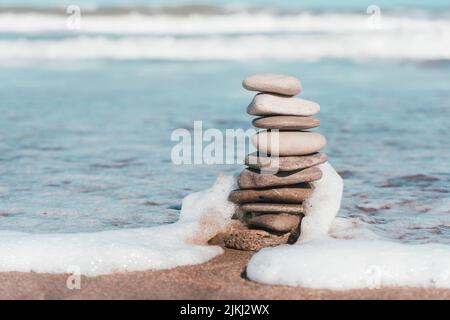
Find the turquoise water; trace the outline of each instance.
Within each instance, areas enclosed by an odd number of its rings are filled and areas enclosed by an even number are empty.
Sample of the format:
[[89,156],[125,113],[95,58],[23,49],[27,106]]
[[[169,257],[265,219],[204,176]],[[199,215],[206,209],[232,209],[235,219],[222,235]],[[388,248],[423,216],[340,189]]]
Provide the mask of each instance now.
[[[365,12],[324,16],[318,13],[311,16],[286,17],[271,13],[263,16],[250,15],[257,23],[244,24],[241,14],[248,18],[248,10],[225,15],[225,25],[214,15],[206,16],[208,28],[182,16],[164,17],[142,14],[146,24],[123,31],[131,23],[128,16],[108,16],[86,17],[84,29],[75,32],[64,29],[65,17],[55,16],[56,26],[45,25],[51,19],[34,10],[28,18],[15,12],[16,25],[7,23],[8,16],[0,14],[0,110],[0,230],[63,233],[152,226],[177,221],[182,197],[211,185],[219,173],[236,174],[243,168],[239,165],[215,166],[177,166],[171,163],[170,152],[175,143],[169,140],[175,128],[192,129],[194,120],[202,120],[205,128],[250,128],[251,117],[244,112],[253,95],[241,89],[241,80],[251,73],[266,72],[287,73],[301,78],[305,89],[301,96],[321,103],[321,132],[327,136],[329,160],[345,179],[346,186],[341,215],[366,224],[382,235],[407,242],[450,242],[450,167],[449,163],[450,91],[449,37],[446,18],[435,19],[424,17],[405,25],[403,19],[414,16],[413,11],[384,17],[389,23],[383,31],[372,33],[363,26]],[[357,3],[348,0],[342,7],[351,8]],[[297,18],[309,23],[293,26]],[[434,7],[445,3],[437,1],[428,6]],[[92,23],[103,19],[105,23],[99,26]],[[182,29],[172,29],[178,23],[184,25]],[[340,4],[327,9],[339,11]],[[324,1],[313,6],[325,7]],[[95,3],[118,4],[113,1]]]
[[301,77],[305,87],[304,96],[320,102],[322,106],[320,131],[328,138],[327,152],[332,162],[345,179],[346,187],[342,215],[355,215],[382,228],[386,225],[406,224],[406,234],[413,227],[415,237],[421,232],[423,237],[448,236],[446,231],[449,226],[449,150],[450,66],[380,63],[370,65],[338,61],[323,61],[316,63],[287,62],[271,64],[270,69],[264,62],[251,64],[210,62],[186,63],[139,61],[135,62],[98,62],[80,66],[70,65],[11,68],[1,74],[2,117],[0,121],[1,135],[1,208],[0,228],[36,232],[50,231],[57,232],[95,231],[114,228],[149,226],[176,220],[181,199],[189,193],[208,187],[219,173],[237,173],[242,167],[238,165],[222,166],[174,166],[170,160],[170,134],[174,128],[191,128],[194,120],[204,120],[204,128],[248,128],[251,118],[245,114],[245,106],[252,97],[240,87],[240,80],[248,74],[263,70],[289,73]]

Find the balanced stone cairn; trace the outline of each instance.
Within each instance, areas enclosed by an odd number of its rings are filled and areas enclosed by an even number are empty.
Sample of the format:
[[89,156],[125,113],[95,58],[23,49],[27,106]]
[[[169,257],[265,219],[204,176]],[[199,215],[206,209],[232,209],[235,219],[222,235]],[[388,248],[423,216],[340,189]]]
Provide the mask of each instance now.
[[247,109],[247,113],[258,117],[252,122],[255,127],[263,129],[251,139],[258,152],[248,154],[244,162],[248,167],[241,172],[238,180],[239,190],[232,191],[229,196],[229,200],[239,205],[239,216],[230,231],[223,236],[222,242],[226,247],[244,250],[258,250],[264,247],[296,242],[299,237],[304,210],[304,201],[310,197],[313,191],[312,182],[321,179],[322,173],[318,165],[327,161],[327,155],[318,152],[327,144],[323,135],[305,130],[320,126],[320,121],[312,116],[320,111],[320,107],[317,103],[295,97],[302,89],[300,81],[292,76],[265,74],[258,74],[247,78],[242,82],[245,89],[258,92]]

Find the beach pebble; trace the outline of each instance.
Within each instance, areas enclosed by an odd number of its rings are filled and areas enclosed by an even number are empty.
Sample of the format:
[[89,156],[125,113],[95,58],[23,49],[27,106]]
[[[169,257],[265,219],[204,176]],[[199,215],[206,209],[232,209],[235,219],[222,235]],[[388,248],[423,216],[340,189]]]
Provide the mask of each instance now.
[[300,221],[299,216],[288,214],[263,214],[265,215],[260,215],[252,218],[247,221],[249,227],[254,228],[259,228],[267,231],[280,232],[289,232],[295,229],[298,225]]
[[242,223],[242,221],[234,219],[232,219],[228,226],[227,226],[225,230],[217,234],[212,238],[208,241],[208,244],[213,245],[225,246],[225,239],[231,234],[238,231],[243,230],[248,230],[248,228],[246,224]]
[[269,116],[255,119],[252,122],[253,125],[258,128],[269,129],[292,130],[302,130],[317,127],[320,125],[320,120],[315,118],[310,117],[290,116]]
[[309,182],[318,180],[322,177],[322,173],[320,169],[316,167],[308,168],[307,169],[289,172],[280,172],[276,174],[262,174],[256,170],[252,169],[244,169],[239,176],[238,181],[239,187],[242,189],[265,188],[266,187],[291,185],[305,182]]
[[235,249],[249,251],[257,251],[263,248],[267,247],[276,246],[281,244],[285,244],[288,242],[290,234],[288,233],[280,236],[271,234],[268,232],[263,230],[247,229],[237,229],[223,235],[223,242],[225,247]]
[[243,82],[243,87],[250,91],[266,92],[275,93],[291,96],[297,95],[302,90],[301,84],[299,80],[291,76],[275,74],[256,74],[246,78]]
[[295,228],[291,230],[287,243],[289,244],[293,244],[297,242],[298,238],[300,237],[301,231],[301,226],[302,220],[304,217],[304,215],[302,214],[300,215],[299,216],[299,222]]
[[324,153],[316,153],[308,155],[302,156],[276,157],[270,157],[255,153],[248,154],[245,159],[245,164],[250,167],[257,169],[273,168],[282,171],[292,171],[296,170],[303,169],[321,164],[327,162],[327,155]]
[[262,153],[283,156],[293,156],[310,154],[317,152],[325,146],[326,142],[325,137],[319,133],[315,132],[308,132],[286,131],[277,132],[263,131],[252,137],[252,144]]
[[229,198],[230,201],[237,204],[248,203],[264,202],[285,203],[300,203],[311,195],[313,190],[310,184],[305,183],[296,187],[284,187],[268,189],[263,189],[255,190],[249,189],[239,190],[235,190],[230,193]]
[[247,113],[251,115],[262,116],[276,115],[297,116],[312,116],[320,111],[320,105],[312,101],[295,97],[289,97],[272,94],[257,94],[247,108]]
[[239,209],[244,212],[265,213],[286,213],[290,214],[297,215],[304,212],[304,208],[302,204],[288,204],[266,203],[248,203],[240,205]]

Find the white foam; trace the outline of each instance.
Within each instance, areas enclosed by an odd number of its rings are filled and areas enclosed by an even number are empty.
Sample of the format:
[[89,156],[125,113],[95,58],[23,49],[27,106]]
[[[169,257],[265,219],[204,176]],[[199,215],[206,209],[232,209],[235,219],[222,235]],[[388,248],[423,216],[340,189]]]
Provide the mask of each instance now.
[[[80,30],[67,30],[66,16],[42,14],[0,14],[0,29],[2,33],[9,32],[27,35],[35,34],[36,38],[18,37],[6,37],[0,41],[0,61],[43,60],[127,59],[208,60],[234,60],[276,59],[311,60],[327,58],[366,59],[393,59],[426,60],[450,59],[450,21],[446,19],[383,15],[381,30],[373,30],[367,27],[367,18],[365,14],[344,13],[281,15],[266,13],[249,14],[245,12],[240,13],[217,15],[153,15],[149,16],[137,14],[114,16],[83,16]],[[63,37],[51,38],[38,36],[50,32],[56,32]]]
[[426,60],[450,59],[450,33],[421,34],[409,33],[395,35],[383,33],[368,35],[347,34],[335,35],[331,34],[315,35],[289,35],[277,37],[262,35],[245,35],[233,37],[215,36],[209,37],[179,38],[171,36],[159,37],[137,37],[111,38],[100,36],[83,36],[58,40],[36,40],[24,39],[0,41],[0,61],[47,60],[113,59],[120,60],[151,59],[180,60],[219,60],[242,61],[260,59],[314,60],[325,58],[337,58],[361,60],[366,59],[393,59]]
[[361,223],[351,219],[338,218],[331,222],[337,213],[342,193],[342,180],[329,164],[322,165],[323,176],[320,182],[314,183],[315,189],[307,208],[305,221],[302,225],[302,236],[296,244],[263,249],[252,257],[247,268],[247,275],[252,280],[264,283],[315,288],[322,288],[340,290],[362,288],[376,288],[394,286],[450,288],[450,246],[442,244],[433,244],[413,245],[383,240],[377,235],[370,231]]
[[[0,28],[1,32],[30,33],[66,32],[79,33],[94,33],[128,35],[159,35],[163,34],[180,35],[201,35],[265,33],[298,32],[304,33],[317,32],[335,33],[352,32],[364,33],[369,32],[368,17],[364,11],[360,13],[328,13],[316,14],[309,12],[281,15],[267,11],[255,12],[248,12],[244,10],[225,14],[192,14],[182,15],[160,14],[149,15],[138,13],[111,15],[82,15],[80,22],[80,29],[68,30],[68,15],[63,15],[44,13],[0,13]],[[410,16],[405,12],[400,15],[384,13],[380,25],[383,31],[396,32],[412,31],[419,32],[448,32],[450,21],[444,17]]]
[[235,210],[234,205],[227,201],[228,193],[235,187],[235,177],[220,176],[213,187],[207,190],[189,195],[183,201],[179,222],[173,224],[150,228],[119,230],[90,233],[58,234],[35,234],[0,231],[0,272],[11,271],[53,273],[74,272],[70,270],[79,270],[81,274],[92,275],[106,274],[116,272],[135,271],[172,268],[177,266],[202,263],[221,253],[222,249],[216,246],[205,245],[208,240],[223,229],[227,224]]
[[285,246],[262,250],[251,259],[247,269],[248,276],[253,280],[269,284],[277,284],[310,288],[323,288],[339,290],[362,288],[398,287],[402,286],[421,287],[450,288],[450,247],[442,244],[410,245],[388,241],[366,240],[348,240],[327,239],[313,241],[301,245]]
[[329,163],[327,162],[319,166],[323,175],[321,179],[313,183],[314,191],[311,197],[304,203],[305,211],[305,215],[301,225],[301,232],[298,242],[303,242],[310,241],[327,235],[334,219],[336,216],[340,208],[344,185],[342,179]]

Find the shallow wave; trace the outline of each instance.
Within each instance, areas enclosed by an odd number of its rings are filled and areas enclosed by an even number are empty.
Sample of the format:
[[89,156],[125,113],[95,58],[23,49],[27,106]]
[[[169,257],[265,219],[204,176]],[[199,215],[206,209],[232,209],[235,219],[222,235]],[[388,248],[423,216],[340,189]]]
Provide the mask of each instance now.
[[[111,15],[116,15],[132,13],[137,13],[149,15],[165,13],[166,14],[180,15],[195,14],[201,14],[224,13],[228,11],[227,8],[231,9],[233,6],[220,6],[204,4],[192,4],[165,6],[138,5],[102,6],[93,3],[89,4],[80,4],[83,14],[92,15],[92,14]],[[40,6],[22,5],[6,5],[0,7],[0,13],[30,13],[53,14],[63,14],[67,11],[67,6],[61,5]]]
[[124,14],[88,14],[82,13],[80,29],[71,31],[68,27],[69,15],[65,14],[26,12],[22,13],[8,12],[0,13],[0,32],[30,33],[66,32],[114,34],[167,34],[187,35],[210,34],[240,34],[289,32],[306,33],[310,32],[339,33],[345,32],[358,34],[371,32],[374,26],[378,26],[385,32],[394,32],[395,34],[407,32],[419,32],[448,34],[450,27],[450,21],[447,16],[394,14],[383,14],[377,25],[364,13],[321,13],[305,12],[293,14],[281,14],[268,11],[262,11],[254,12],[243,10],[237,12],[204,14],[199,13],[182,15],[163,13],[149,15],[137,12],[132,12]]
[[33,40],[29,39],[5,40],[0,40],[0,61],[37,60],[115,59],[122,60],[147,59],[178,60],[246,60],[269,59],[312,60],[325,58],[360,59],[388,59],[411,60],[450,60],[450,35],[435,33],[430,34],[417,32],[392,34],[383,32],[370,34],[350,34],[294,35],[274,37],[265,35],[244,35],[232,37],[220,36],[182,38],[172,36],[158,37],[125,37],[113,38],[102,36],[83,36],[53,40]]
[[227,200],[229,192],[236,188],[235,178],[230,176],[219,176],[212,187],[200,192],[193,193],[184,198],[180,218],[176,223],[163,225],[152,228],[144,228],[113,230],[88,233],[83,232],[73,233],[38,234],[0,230],[0,272],[16,271],[23,272],[61,273],[74,272],[92,276],[116,272],[137,271],[152,269],[168,269],[178,266],[202,263],[221,253],[222,249],[216,246],[206,246],[208,240],[226,228],[235,209],[234,205]]
[[317,13],[305,12],[293,14],[282,14],[265,11],[238,10],[234,12],[199,14],[175,14],[161,13],[149,15],[141,13],[121,14],[97,14],[83,15],[79,30],[68,30],[68,15],[51,13],[29,13],[5,12],[0,14],[0,60],[85,59],[153,59],[176,60],[242,60],[265,59],[310,59],[333,58],[361,59],[444,60],[450,59],[450,19],[425,16],[402,16],[394,14],[384,14],[377,30],[371,28],[366,13]]

